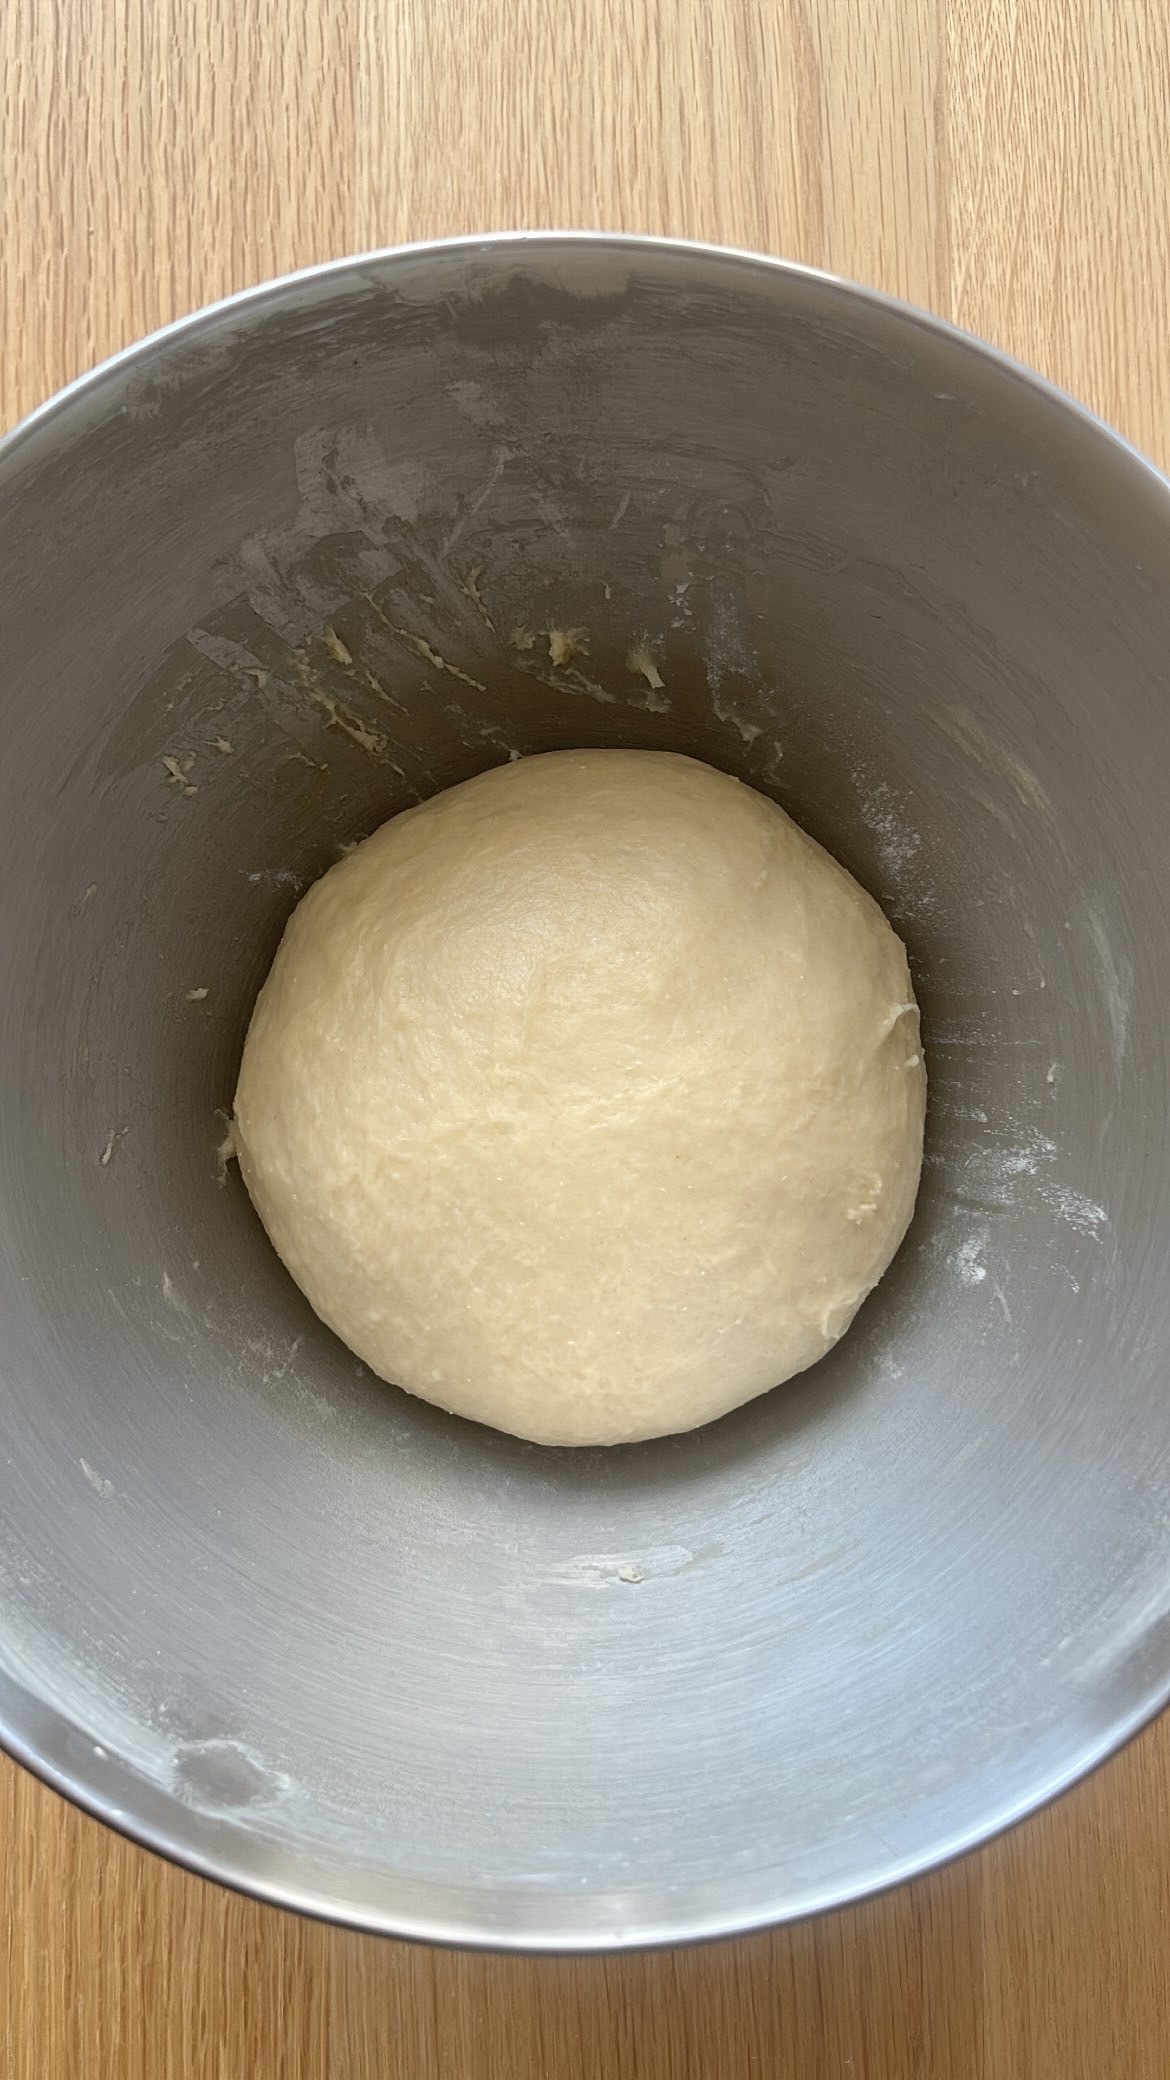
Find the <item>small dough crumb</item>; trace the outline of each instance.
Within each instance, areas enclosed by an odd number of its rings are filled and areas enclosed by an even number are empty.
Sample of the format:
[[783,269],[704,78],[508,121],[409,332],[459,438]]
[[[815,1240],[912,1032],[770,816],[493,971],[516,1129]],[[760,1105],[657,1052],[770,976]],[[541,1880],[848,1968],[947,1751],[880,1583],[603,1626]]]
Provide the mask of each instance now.
[[652,690],[663,690],[664,682],[654,658],[646,644],[642,643],[631,648],[627,655],[626,662],[628,670],[644,677]]
[[171,783],[179,787],[184,796],[189,797],[198,791],[197,784],[189,782],[187,777],[195,760],[195,753],[189,753],[181,757],[174,755],[163,755],[161,762]]
[[568,629],[550,628],[547,632],[549,657],[554,667],[561,668],[568,665],[577,655],[589,655],[588,635],[584,628],[577,627]]
[[209,994],[209,989],[205,986],[188,990],[186,994],[187,1001],[192,1002],[200,1002],[206,999]]
[[226,1183],[227,1166],[230,1161],[239,1159],[234,1118],[221,1112],[218,1116],[221,1121],[226,1121],[226,1131],[215,1149],[217,1164],[217,1182],[221,1187]]

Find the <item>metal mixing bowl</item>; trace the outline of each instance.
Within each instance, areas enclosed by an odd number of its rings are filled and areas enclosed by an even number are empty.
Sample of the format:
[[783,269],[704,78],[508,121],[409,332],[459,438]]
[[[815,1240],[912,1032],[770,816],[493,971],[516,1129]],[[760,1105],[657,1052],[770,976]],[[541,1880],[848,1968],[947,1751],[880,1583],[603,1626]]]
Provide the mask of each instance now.
[[[245,295],[147,341],[47,405],[1,450],[0,1117],[0,1730],[12,1753],[129,1834],[254,1893],[378,1930],[549,1949],[693,1938],[826,1908],[950,1856],[1047,1798],[1127,1737],[1170,1688],[1167,1057],[1170,501],[1164,480],[1111,434],[1035,378],[940,324],[830,280],[747,256],[625,239],[536,237],[423,248],[342,263]],[[374,1381],[307,1311],[218,1153],[248,1011],[296,895],[352,840],[401,807],[501,759],[554,746],[678,747],[769,790],[877,894],[909,945],[924,1012],[932,1095],[923,1195],[907,1247],[841,1347],[811,1374],[703,1432],[609,1453],[542,1450],[449,1418]],[[551,661],[549,631],[585,630],[567,664]]]

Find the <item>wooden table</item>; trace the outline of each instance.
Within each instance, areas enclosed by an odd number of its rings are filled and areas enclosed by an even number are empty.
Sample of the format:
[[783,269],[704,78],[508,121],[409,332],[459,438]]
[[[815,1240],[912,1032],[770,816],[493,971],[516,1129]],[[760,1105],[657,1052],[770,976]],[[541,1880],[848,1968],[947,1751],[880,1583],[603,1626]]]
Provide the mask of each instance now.
[[[1078,393],[1164,463],[1170,456],[1170,11],[1159,0],[840,0],[196,0],[2,0],[0,7],[0,423],[8,423],[86,365],[176,314],[262,277],[358,247],[491,227],[597,225],[757,245],[881,285],[1003,343]],[[1042,1817],[956,1867],[861,1909],[769,1937],[688,1952],[602,1961],[486,1960],[336,1933],[226,1895],[130,1847],[0,1762],[0,2066],[5,2080],[551,2080],[1152,2080],[1170,2070],[1170,1721]]]

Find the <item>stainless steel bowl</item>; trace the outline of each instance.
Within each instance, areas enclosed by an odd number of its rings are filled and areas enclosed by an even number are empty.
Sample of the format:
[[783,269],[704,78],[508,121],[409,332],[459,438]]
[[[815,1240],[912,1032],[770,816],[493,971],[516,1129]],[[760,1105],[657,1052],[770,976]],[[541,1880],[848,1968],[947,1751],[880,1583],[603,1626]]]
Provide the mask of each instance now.
[[[1170,1470],[1166,978],[1170,968],[1170,501],[1164,480],[1109,432],[1032,376],[941,324],[831,280],[744,255],[620,239],[539,236],[415,249],[333,265],[236,299],[145,342],[47,405],[1,450],[0,1112],[0,1728],[11,1751],[96,1813],[208,1875],[362,1927],[549,1950],[686,1939],[802,1915],[888,1884],[974,1843],[1068,1784],[1163,1704],[1170,1686]],[[840,1349],[806,1378],[698,1434],[610,1453],[545,1451],[448,1418],[372,1380],[309,1314],[217,1154],[247,1014],[291,904],[343,844],[428,793],[516,753],[602,743],[683,748],[769,790],[876,892],[912,949],[933,1086],[925,1186],[909,1245]],[[553,663],[548,631],[586,631],[569,663]]]

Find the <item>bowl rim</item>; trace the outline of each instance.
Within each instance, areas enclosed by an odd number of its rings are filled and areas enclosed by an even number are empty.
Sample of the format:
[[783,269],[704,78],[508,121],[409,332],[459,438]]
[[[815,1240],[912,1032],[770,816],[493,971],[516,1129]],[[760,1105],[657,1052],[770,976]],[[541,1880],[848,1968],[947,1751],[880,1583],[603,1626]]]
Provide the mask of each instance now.
[[[526,1913],[504,1923],[475,1912],[477,1888],[454,1881],[425,1881],[436,1904],[431,1912],[343,1897],[306,1878],[306,1857],[265,1837],[262,1856],[246,1854],[248,1836],[229,1822],[217,1825],[215,1847],[205,1848],[197,1810],[152,1785],[146,1802],[165,1809],[161,1821],[129,1810],[109,1789],[109,1757],[51,1701],[27,1689],[15,1667],[4,1667],[4,1642],[0,1636],[0,1749],[45,1785],[125,1838],[189,1872],[249,1897],[337,1926],[440,1946],[536,1955],[578,1955],[650,1949],[744,1936],[859,1904],[966,1855],[1050,1804],[1124,1747],[1170,1703],[1170,1666],[1145,1682],[1137,1701],[1096,1727],[1069,1759],[1040,1773],[1026,1789],[988,1805],[982,1815],[905,1853],[888,1852],[846,1882],[779,1888],[763,1905],[696,1907],[684,1897],[634,1923],[616,1914],[610,1924],[549,1916],[550,1901],[534,1893]],[[0,498],[6,472],[31,440],[166,345],[212,332],[219,324],[276,305],[301,286],[325,284],[368,269],[386,270],[405,260],[499,258],[546,260],[566,251],[597,250],[647,261],[671,257],[826,289],[932,339],[942,340],[1058,409],[1094,436],[1164,501],[1170,526],[1170,476],[1099,414],[1022,360],[953,323],[883,291],[825,270],[744,247],[614,231],[528,229],[419,240],[356,252],[275,276],[190,311],[145,335],[82,372],[0,435]],[[58,1739],[37,1738],[37,1722],[51,1726]],[[141,1783],[126,1764],[122,1777]]]

